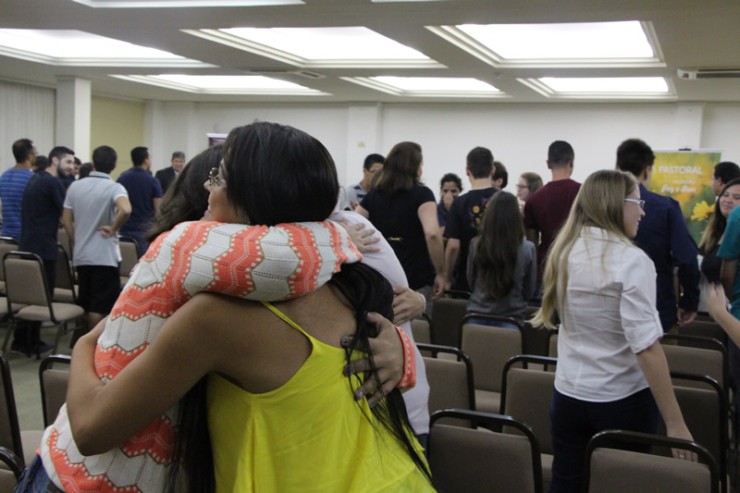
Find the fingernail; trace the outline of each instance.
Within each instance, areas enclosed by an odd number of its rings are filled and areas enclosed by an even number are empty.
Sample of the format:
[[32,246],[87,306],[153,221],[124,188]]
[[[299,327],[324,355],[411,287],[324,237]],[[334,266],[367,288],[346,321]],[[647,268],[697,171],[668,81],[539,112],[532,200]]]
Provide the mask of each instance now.
[[360,389],[361,390],[357,390],[354,395],[356,400],[361,400],[364,396],[364,392]]

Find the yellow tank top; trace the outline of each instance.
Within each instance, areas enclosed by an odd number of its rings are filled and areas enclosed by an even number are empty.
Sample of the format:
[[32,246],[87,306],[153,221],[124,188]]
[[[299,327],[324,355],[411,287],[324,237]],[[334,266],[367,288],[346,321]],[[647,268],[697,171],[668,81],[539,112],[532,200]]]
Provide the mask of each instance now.
[[208,380],[208,420],[212,441],[217,493],[269,493],[426,492],[435,490],[399,443],[373,416],[365,401],[358,405],[353,399],[349,379],[343,376],[344,350],[330,346],[312,337],[272,305],[263,304],[289,325],[302,333],[311,342],[312,352],[297,373],[280,388],[261,394],[249,393],[215,373]]

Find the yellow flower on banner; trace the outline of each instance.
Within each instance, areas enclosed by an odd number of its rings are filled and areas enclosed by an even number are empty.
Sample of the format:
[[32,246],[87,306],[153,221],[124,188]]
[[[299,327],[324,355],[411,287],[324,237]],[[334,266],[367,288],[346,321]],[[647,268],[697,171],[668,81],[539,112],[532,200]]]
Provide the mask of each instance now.
[[704,221],[708,219],[710,215],[714,212],[715,207],[714,204],[710,205],[705,201],[701,201],[695,205],[690,219],[693,221]]

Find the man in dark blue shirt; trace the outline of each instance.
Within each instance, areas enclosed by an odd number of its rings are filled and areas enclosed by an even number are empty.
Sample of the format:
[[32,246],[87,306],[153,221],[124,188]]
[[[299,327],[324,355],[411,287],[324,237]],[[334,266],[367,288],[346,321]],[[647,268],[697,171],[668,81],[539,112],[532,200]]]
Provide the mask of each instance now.
[[126,188],[132,208],[132,214],[120,230],[120,235],[133,237],[137,241],[139,258],[145,253],[149,245],[146,239],[146,233],[151,226],[154,216],[159,213],[159,208],[163,194],[160,182],[150,174],[151,161],[147,147],[136,147],[130,151],[133,167],[119,177],[118,182]]
[[[639,182],[640,198],[645,201],[644,207],[645,215],[641,221],[634,241],[654,262],[657,274],[657,308],[664,331],[668,331],[677,323],[681,325],[691,322],[695,318],[698,306],[700,273],[697,259],[698,249],[688,230],[679,205],[674,199],[648,191],[655,156],[649,146],[640,139],[628,139],[621,144],[617,151],[617,169],[632,173]],[[678,268],[678,278],[681,289],[681,296],[677,304],[674,283],[674,266]]]
[[[53,148],[49,155],[55,155],[57,159],[49,160],[40,156],[35,161],[35,173],[29,181],[24,191],[22,203],[22,222],[19,246],[20,250],[35,253],[42,259],[45,271],[50,295],[53,294],[56,276],[56,266],[58,258],[57,238],[65,192],[64,187],[57,174],[60,162],[58,148]],[[28,354],[36,352],[36,345],[40,345],[39,354],[51,350],[53,346],[44,343],[39,337],[40,323],[33,323],[16,328],[12,349],[22,351]],[[70,154],[64,151],[63,155]]]

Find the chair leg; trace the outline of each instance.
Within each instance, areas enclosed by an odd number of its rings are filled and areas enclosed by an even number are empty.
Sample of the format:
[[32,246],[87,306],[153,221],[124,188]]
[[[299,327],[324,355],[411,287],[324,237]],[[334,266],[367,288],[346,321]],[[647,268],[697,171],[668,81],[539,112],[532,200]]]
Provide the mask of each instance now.
[[54,343],[53,349],[51,354],[57,354],[58,347],[60,339],[61,339],[62,333],[66,333],[67,329],[67,322],[63,322],[65,323],[58,324],[57,327]]
[[2,348],[3,354],[7,353],[7,346],[11,335],[14,331],[15,325],[15,319],[11,318],[9,323],[8,325],[8,329]]

